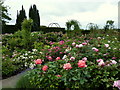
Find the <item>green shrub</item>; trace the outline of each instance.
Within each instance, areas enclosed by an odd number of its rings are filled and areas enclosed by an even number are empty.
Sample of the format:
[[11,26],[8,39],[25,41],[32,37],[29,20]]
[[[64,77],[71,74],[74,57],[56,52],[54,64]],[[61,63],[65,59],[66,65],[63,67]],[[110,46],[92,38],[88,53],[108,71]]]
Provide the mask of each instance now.
[[29,77],[28,77],[25,75],[21,76],[21,77],[16,84],[16,86],[14,87],[19,88],[25,88],[23,89],[31,88],[35,88],[35,86],[32,86],[30,82],[29,81]]
[[2,62],[2,74],[3,78],[9,77],[9,76],[13,75],[15,71],[17,68],[14,64],[13,66],[13,62],[8,58],[7,59],[3,59]]
[[30,37],[31,31],[33,20],[31,19],[27,20],[26,18],[22,23],[22,37],[23,41],[22,39],[23,45],[24,47],[28,49],[29,47],[30,49],[31,41],[31,35]]

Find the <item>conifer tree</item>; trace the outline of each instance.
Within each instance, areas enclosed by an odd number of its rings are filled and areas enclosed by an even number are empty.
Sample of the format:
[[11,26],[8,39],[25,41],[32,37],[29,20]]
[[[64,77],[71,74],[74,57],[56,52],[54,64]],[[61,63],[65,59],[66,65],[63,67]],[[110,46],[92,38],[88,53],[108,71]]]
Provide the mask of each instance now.
[[38,31],[40,26],[40,20],[39,11],[37,9],[36,5],[34,3],[33,7],[31,6],[29,10],[29,18],[33,20],[33,24],[32,31]]
[[21,29],[21,24],[23,21],[23,20],[27,18],[26,15],[25,11],[23,7],[23,4],[22,6],[22,10],[19,11],[19,14],[17,9],[17,16],[16,23],[16,27],[19,29]]

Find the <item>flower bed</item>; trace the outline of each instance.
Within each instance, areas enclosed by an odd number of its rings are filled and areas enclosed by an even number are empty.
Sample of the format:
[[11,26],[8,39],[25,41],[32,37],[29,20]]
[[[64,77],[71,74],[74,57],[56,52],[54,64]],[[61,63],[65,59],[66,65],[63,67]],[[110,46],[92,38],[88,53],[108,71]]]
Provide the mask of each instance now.
[[[77,32],[69,32],[65,34],[59,33],[55,33],[54,39],[52,36],[54,33],[43,34],[38,33],[34,33],[33,36],[37,37],[31,45],[33,48],[26,50],[25,49],[21,51],[19,48],[22,48],[17,46],[15,47],[17,48],[13,48],[13,51],[11,50],[12,53],[6,50],[11,48],[6,44],[5,43],[3,47],[5,51],[3,55],[4,57],[4,61],[7,60],[11,62],[10,64],[15,66],[15,68],[17,64],[19,67],[17,68],[31,68],[32,70],[27,73],[23,78],[26,78],[27,80],[26,84],[31,85],[31,88],[71,88],[92,89],[114,89],[119,88],[120,72],[120,46],[118,38],[118,32],[114,32],[113,30],[113,34],[111,37],[111,33],[104,34],[96,32],[92,33],[83,35],[81,33]],[[28,88],[30,87],[20,85],[20,82],[18,86],[19,87]],[[12,57],[6,57],[7,54]],[[6,75],[8,74],[7,72]]]

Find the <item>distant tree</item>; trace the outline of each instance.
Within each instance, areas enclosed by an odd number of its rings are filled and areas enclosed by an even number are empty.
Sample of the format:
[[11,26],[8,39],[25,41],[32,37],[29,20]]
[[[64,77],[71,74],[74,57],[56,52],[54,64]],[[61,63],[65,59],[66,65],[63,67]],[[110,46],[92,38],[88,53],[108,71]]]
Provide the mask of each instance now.
[[88,31],[89,30],[97,30],[98,29],[98,25],[93,23],[88,23],[86,27]]
[[[8,10],[8,6],[4,6],[3,4],[5,3],[2,1],[0,1],[0,22],[2,22],[2,25],[5,25],[9,19],[10,20],[12,19],[9,17]],[[1,14],[2,14],[2,15],[1,16]]]
[[114,29],[114,24],[113,26],[114,22],[115,21],[109,20],[108,21],[107,19],[106,24],[104,27],[105,31],[106,30]]
[[19,11],[19,14],[17,10],[17,14],[16,25],[16,27],[19,29],[21,29],[21,25],[22,27],[21,22],[22,24],[23,20],[27,18],[25,11],[23,7],[23,4],[22,6],[22,10]]
[[81,25],[80,24],[77,20],[71,20],[67,22],[66,23],[67,30],[79,30]]
[[34,5],[30,7],[29,12],[29,18],[33,20],[33,24],[32,31],[38,31],[40,28],[40,21],[39,10],[38,12],[37,8],[35,4]]

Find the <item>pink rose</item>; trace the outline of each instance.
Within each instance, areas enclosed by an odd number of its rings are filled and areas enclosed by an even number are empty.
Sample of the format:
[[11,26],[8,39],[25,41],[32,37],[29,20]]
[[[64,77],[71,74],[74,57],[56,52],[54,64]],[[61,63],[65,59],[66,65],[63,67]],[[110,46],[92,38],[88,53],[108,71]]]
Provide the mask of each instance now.
[[70,63],[65,63],[67,64],[64,64],[63,68],[66,70],[71,69],[72,68]]
[[100,50],[94,47],[92,49],[96,52],[97,52],[99,51]]
[[42,59],[36,59],[38,60],[34,60],[35,64],[41,64],[42,63]]
[[106,49],[108,46],[109,48],[109,44],[105,44]]
[[118,81],[114,81],[113,87],[118,87],[120,90],[120,80],[116,80]]
[[82,67],[87,67],[86,62],[82,60],[79,60],[78,63],[78,67],[84,68]]
[[59,53],[62,54],[62,52]]
[[87,45],[87,43],[82,43],[82,45]]
[[42,69],[43,71],[47,71],[48,67],[47,65],[44,65]]
[[116,57],[112,57],[112,59],[116,59]]
[[87,61],[87,58],[85,57],[81,59],[84,61]]
[[56,60],[60,60],[60,57],[57,57]]
[[97,62],[99,62],[103,61],[103,59],[98,59]]
[[98,64],[98,66],[104,66],[105,65],[104,61],[101,60]]
[[95,52],[98,52],[100,50],[98,49],[94,49]]
[[48,61],[49,60],[52,60],[52,57],[51,56],[47,56]]
[[60,41],[59,43],[60,45],[64,44],[64,41]]
[[75,60],[75,57],[71,57],[70,60]]
[[62,77],[62,75],[55,75],[58,77]]

